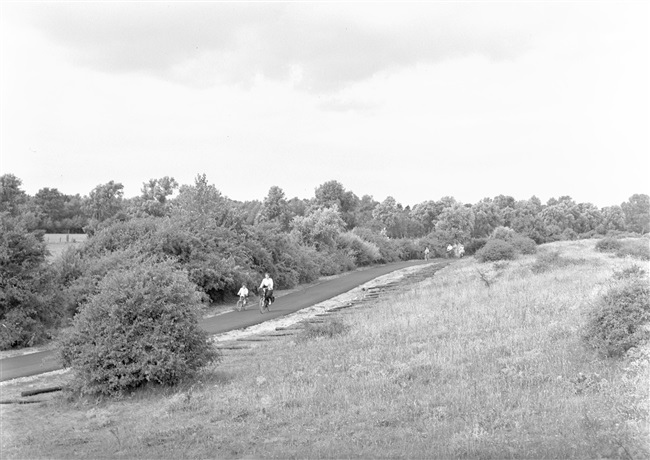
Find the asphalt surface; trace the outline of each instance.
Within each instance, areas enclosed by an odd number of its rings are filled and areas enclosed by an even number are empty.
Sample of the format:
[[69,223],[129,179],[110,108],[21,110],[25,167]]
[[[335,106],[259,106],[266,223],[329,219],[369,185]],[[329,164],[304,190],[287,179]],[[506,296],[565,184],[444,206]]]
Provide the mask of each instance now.
[[[405,268],[417,265],[431,263],[432,261],[415,260],[382,265],[359,271],[352,272],[337,278],[325,281],[301,290],[277,298],[270,308],[270,312],[260,313],[256,297],[251,296],[246,310],[241,312],[235,311],[208,318],[201,319],[200,327],[212,335],[252,326],[271,319],[277,318],[314,305],[349,291],[356,287],[380,276]],[[0,360],[0,381],[30,376],[62,369],[56,350],[51,350],[7,358]]]

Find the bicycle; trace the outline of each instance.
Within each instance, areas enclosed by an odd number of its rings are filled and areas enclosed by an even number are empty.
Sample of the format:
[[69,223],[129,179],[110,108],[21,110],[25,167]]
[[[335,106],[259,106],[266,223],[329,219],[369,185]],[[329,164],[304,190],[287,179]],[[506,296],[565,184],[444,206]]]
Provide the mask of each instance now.
[[247,300],[247,296],[241,295],[239,298],[238,302],[237,300],[237,310],[241,312],[243,310],[241,309],[246,310]]
[[265,309],[268,313],[271,302],[270,298],[267,297],[267,289],[265,288],[260,288],[259,291],[260,298],[259,303],[260,313],[263,314]]

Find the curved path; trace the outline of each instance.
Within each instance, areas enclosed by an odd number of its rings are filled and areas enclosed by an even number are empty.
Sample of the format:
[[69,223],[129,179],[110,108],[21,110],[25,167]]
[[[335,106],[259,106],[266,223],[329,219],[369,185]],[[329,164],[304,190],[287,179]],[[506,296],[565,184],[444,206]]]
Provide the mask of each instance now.
[[[247,310],[242,312],[233,311],[213,317],[201,319],[200,327],[213,335],[244,328],[261,323],[268,320],[287,315],[301,309],[309,307],[351,290],[358,286],[378,277],[400,269],[417,265],[430,263],[434,261],[415,260],[411,261],[387,264],[349,273],[337,278],[322,282],[302,290],[278,297],[268,313],[260,314],[255,297],[249,302]],[[0,360],[0,381],[30,376],[62,369],[56,351],[51,350],[7,358]]]

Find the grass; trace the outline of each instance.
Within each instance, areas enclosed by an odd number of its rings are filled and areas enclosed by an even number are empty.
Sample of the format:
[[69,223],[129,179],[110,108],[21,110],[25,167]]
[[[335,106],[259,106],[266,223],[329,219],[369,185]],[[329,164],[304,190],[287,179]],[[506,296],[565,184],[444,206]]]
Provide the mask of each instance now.
[[48,260],[51,261],[62,254],[69,246],[78,246],[87,240],[87,234],[59,234],[49,233],[44,235],[44,240],[50,253]]
[[[148,387],[118,400],[89,399],[54,393],[41,404],[0,406],[3,458],[529,458],[648,458],[648,349],[635,349],[622,360],[603,360],[585,347],[580,337],[589,310],[606,290],[614,273],[641,263],[594,251],[594,241],[555,242],[541,247],[540,254],[496,264],[479,264],[472,258],[460,260],[406,292],[378,301],[372,308],[339,315],[309,334],[262,342],[252,349],[229,352],[220,365],[205,370],[199,379],[173,388]],[[2,387],[3,399],[21,390],[19,385],[7,384]],[[541,259],[544,269],[532,270]]]

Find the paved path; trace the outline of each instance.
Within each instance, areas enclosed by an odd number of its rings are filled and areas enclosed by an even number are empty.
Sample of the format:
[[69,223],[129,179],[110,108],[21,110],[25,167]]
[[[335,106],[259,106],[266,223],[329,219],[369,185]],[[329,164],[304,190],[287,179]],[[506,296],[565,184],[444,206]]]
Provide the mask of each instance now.
[[[200,326],[210,334],[218,334],[255,325],[271,319],[287,315],[301,309],[309,307],[349,291],[358,286],[378,277],[400,269],[422,264],[427,264],[434,261],[415,260],[382,265],[363,270],[352,272],[340,277],[319,283],[302,290],[278,297],[268,313],[260,314],[255,297],[251,297],[247,310],[240,312],[235,311],[204,319],[200,321]],[[30,376],[62,369],[56,351],[44,351],[0,360],[0,381]]]

